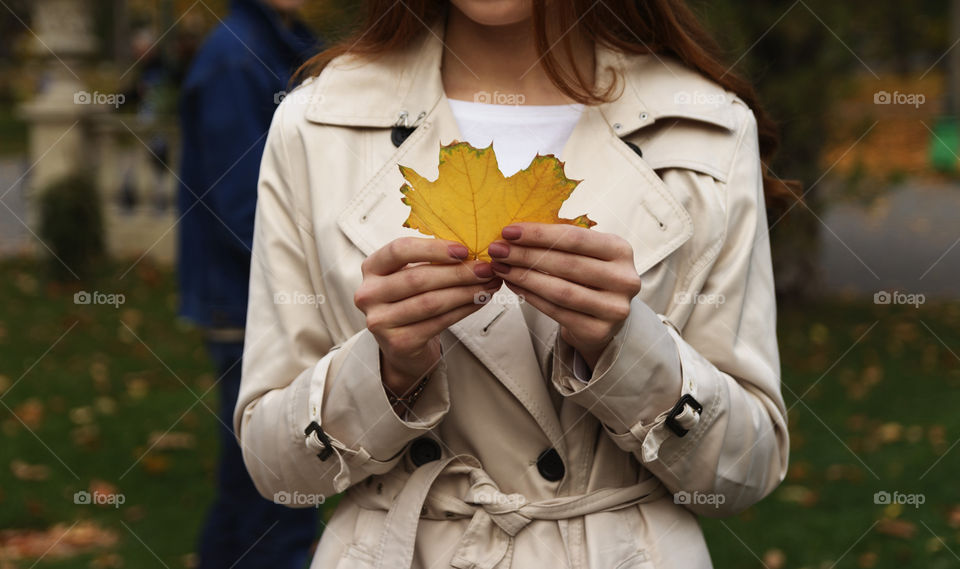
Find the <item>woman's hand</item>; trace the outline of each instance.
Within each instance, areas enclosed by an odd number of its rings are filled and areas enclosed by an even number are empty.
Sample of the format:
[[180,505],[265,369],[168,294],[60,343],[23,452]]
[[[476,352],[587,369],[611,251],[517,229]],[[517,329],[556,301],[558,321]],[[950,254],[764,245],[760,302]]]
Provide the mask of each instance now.
[[633,249],[627,241],[615,235],[566,224],[518,223],[503,228],[502,237],[507,241],[496,241],[487,249],[494,261],[492,265],[494,272],[503,279],[511,290],[545,314],[559,323],[562,338],[577,350],[591,367],[595,367],[601,353],[629,316],[631,301],[641,290],[640,278],[635,269]]
[[355,304],[366,316],[367,327],[377,340],[382,356],[382,380],[392,393],[401,396],[419,382],[439,361],[441,354],[438,333],[482,307],[479,298],[487,298],[502,285],[502,280],[495,277],[489,263],[463,260],[468,256],[468,248],[455,242],[436,239],[404,237],[394,240],[372,253],[361,265],[363,281],[354,297]]

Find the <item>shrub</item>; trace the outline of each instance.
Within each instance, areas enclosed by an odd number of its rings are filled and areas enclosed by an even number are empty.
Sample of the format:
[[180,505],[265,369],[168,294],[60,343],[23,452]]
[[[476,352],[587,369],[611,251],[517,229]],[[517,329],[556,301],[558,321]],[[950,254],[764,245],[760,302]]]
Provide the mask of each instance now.
[[74,275],[82,279],[90,277],[96,265],[104,257],[104,227],[99,196],[92,178],[85,174],[73,174],[56,181],[43,190],[40,199],[40,237],[52,253],[49,261],[50,271],[53,277],[60,280],[70,280]]

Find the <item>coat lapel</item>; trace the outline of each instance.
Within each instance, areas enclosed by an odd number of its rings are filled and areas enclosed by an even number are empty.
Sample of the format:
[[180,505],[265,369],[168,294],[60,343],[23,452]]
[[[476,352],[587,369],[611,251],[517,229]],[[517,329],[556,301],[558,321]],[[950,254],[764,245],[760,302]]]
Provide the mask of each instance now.
[[693,233],[693,224],[690,216],[649,165],[614,134],[597,107],[586,107],[563,151],[561,158],[565,164],[565,172],[568,178],[582,180],[561,209],[561,217],[571,218],[586,212],[596,223],[595,230],[620,235],[633,245],[636,269],[641,275],[661,261],[691,237]]

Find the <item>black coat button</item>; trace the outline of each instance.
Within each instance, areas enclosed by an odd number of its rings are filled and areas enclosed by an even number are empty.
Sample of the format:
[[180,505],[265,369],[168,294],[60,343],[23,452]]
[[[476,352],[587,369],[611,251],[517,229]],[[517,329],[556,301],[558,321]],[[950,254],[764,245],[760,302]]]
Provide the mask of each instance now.
[[429,437],[422,437],[413,441],[410,447],[409,452],[412,462],[418,467],[429,462],[441,459],[441,450],[439,444]]
[[541,453],[537,460],[537,467],[539,472],[543,478],[551,482],[561,480],[565,474],[565,467],[559,453],[553,448],[549,448]]
[[638,156],[642,158],[643,154],[642,155],[642,150],[635,144],[629,141],[624,141],[626,145],[628,145]]
[[395,147],[399,147],[413,132],[416,128],[410,127],[394,126],[391,132],[391,140]]

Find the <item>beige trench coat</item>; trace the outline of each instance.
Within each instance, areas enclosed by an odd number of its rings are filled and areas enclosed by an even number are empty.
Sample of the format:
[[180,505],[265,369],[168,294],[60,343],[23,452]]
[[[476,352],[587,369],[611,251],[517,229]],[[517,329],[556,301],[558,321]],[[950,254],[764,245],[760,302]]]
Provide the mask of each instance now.
[[[565,218],[588,212],[599,231],[619,234],[631,243],[643,285],[626,323],[602,355],[587,384],[572,377],[573,350],[560,339],[556,323],[502,289],[492,302],[442,333],[444,357],[409,418],[393,413],[380,380],[378,346],[353,302],[364,257],[400,235],[423,236],[401,226],[409,211],[401,202],[399,163],[435,178],[439,146],[460,137],[440,82],[443,28],[436,27],[408,51],[363,64],[343,57],[286,97],[278,109],[268,136],[260,174],[243,376],[235,422],[248,470],[263,496],[293,505],[308,505],[346,490],[315,554],[312,568],[524,568],[536,566],[607,569],[689,569],[712,567],[696,515],[727,516],[741,511],[770,493],[784,477],[788,458],[786,411],[780,390],[774,292],[755,118],[742,101],[674,61],[653,56],[629,56],[597,47],[597,81],[609,81],[609,66],[621,73],[619,99],[586,108],[562,154],[568,177],[583,180],[560,212]],[[417,128],[398,148],[391,142],[391,128],[404,122]],[[673,431],[666,419],[682,392],[695,400],[682,406]],[[552,447],[554,460],[539,457]]]

